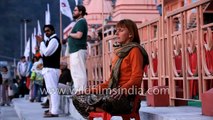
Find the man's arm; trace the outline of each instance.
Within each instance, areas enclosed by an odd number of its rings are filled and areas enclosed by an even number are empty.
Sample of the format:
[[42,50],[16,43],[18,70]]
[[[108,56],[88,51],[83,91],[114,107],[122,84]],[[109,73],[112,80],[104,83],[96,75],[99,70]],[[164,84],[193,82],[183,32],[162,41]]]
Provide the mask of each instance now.
[[69,36],[75,39],[81,39],[83,35],[83,32],[79,31],[76,33],[70,33]]
[[54,38],[49,42],[49,43],[47,47],[45,45],[43,41],[42,41],[40,45],[40,49],[41,53],[45,56],[51,56],[57,49],[59,45],[58,41]]
[[72,32],[68,35],[72,38],[77,39],[81,39],[83,35],[83,31],[84,32],[86,27],[88,26],[86,25],[84,20],[79,20],[75,25],[75,27],[73,28],[75,32],[73,34]]

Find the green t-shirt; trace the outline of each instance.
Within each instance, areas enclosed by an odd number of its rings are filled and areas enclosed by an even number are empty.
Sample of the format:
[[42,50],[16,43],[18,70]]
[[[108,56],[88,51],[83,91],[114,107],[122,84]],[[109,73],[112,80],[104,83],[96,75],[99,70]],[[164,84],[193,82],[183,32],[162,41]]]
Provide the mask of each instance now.
[[88,29],[86,20],[83,18],[79,20],[74,26],[71,32],[72,33],[77,33],[79,31],[83,33],[82,38],[78,39],[73,38],[69,37],[68,40],[69,49],[69,53],[73,53],[76,52],[81,49],[87,49],[86,46],[87,46],[86,42],[87,38]]

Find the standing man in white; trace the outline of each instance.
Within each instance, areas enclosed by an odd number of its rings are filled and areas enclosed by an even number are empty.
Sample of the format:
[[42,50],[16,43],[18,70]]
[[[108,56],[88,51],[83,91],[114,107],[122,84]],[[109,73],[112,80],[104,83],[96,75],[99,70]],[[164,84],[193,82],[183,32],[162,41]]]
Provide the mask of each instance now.
[[73,78],[74,88],[75,91],[80,91],[84,90],[87,86],[87,79],[86,70],[86,66],[87,42],[86,44],[88,29],[87,22],[84,16],[87,15],[85,7],[82,5],[77,5],[74,9],[73,13],[73,17],[76,21],[76,23],[71,32],[69,35],[68,41],[70,57],[70,66],[72,78]]
[[38,42],[40,42],[40,52],[42,56],[43,62],[43,68],[42,73],[44,76],[45,83],[46,85],[47,91],[50,95],[50,101],[51,107],[49,112],[47,113],[45,113],[44,117],[58,117],[59,107],[60,97],[58,93],[58,85],[59,77],[60,69],[59,71],[60,65],[60,60],[61,46],[59,38],[56,36],[54,27],[51,25],[44,25],[43,29],[48,39],[47,41],[42,41],[42,37],[40,36],[36,36]]

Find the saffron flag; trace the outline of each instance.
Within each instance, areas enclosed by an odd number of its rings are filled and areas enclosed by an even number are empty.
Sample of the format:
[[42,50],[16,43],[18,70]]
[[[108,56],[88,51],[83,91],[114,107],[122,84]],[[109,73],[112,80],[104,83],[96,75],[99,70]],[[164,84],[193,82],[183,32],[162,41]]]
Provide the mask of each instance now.
[[73,19],[72,13],[70,7],[70,6],[68,2],[68,0],[60,0],[60,9],[61,13],[70,18],[71,22]]

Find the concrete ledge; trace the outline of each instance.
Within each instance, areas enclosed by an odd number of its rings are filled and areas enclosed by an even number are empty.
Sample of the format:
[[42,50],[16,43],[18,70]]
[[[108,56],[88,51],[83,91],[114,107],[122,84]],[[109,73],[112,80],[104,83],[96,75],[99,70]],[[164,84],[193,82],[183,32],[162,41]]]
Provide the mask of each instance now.
[[[169,97],[168,86],[155,86],[151,88],[150,89],[146,94],[147,104],[149,106],[157,107],[164,106],[169,106]],[[163,91],[164,91],[163,93],[159,93]]]
[[70,116],[75,119],[80,120],[85,120],[80,113],[76,110],[74,105],[73,104],[72,100],[70,98]]
[[201,110],[201,108],[197,107],[186,106],[176,107],[147,107],[146,102],[144,101],[141,102],[140,113],[140,119],[143,120],[213,120],[213,117],[203,116]]
[[202,94],[202,102],[203,100],[202,105],[202,113],[205,115],[212,116],[213,118],[213,103],[212,105],[213,97],[213,88],[207,91]]
[[[140,119],[143,120],[213,120],[213,117],[205,116],[202,115],[201,108],[197,107],[186,106],[176,107],[148,107],[145,101],[142,101],[141,104],[140,111]],[[61,116],[57,118],[43,118],[43,113],[45,109],[42,109],[40,103],[32,103],[27,100],[22,98],[17,98],[19,99],[14,99],[13,102],[15,110],[20,120],[85,120],[78,112],[75,108],[72,103],[72,100],[69,98],[70,99],[69,104],[69,109],[70,115],[68,116],[59,115]],[[122,120],[122,118],[118,116],[113,116],[111,120]],[[93,120],[101,120],[103,119],[97,118]]]
[[9,106],[0,106],[0,120],[19,120],[18,116],[15,111],[13,105]]
[[27,100],[22,98],[17,98],[19,99],[13,99],[14,108],[20,120],[76,120],[70,117],[62,116],[54,118],[43,118],[43,112],[47,109],[42,109],[40,103],[35,103],[37,102],[32,103]]

